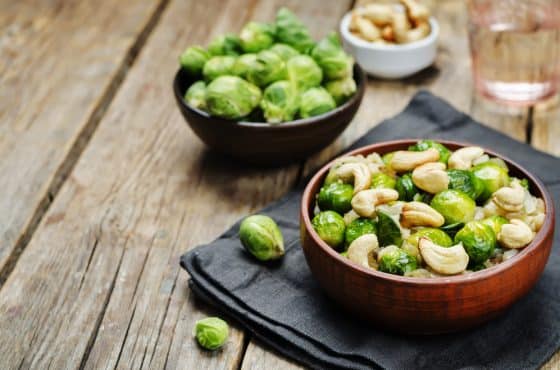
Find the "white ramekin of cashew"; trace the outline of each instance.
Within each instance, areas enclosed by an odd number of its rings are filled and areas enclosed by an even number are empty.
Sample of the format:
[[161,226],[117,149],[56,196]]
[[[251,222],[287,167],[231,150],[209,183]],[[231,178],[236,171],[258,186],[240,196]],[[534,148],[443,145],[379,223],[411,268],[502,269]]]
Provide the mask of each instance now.
[[437,21],[430,14],[429,9],[417,0],[395,0],[394,4],[383,1],[365,1],[344,16],[340,25],[340,31],[345,49],[352,54],[363,69],[370,74],[382,78],[394,79],[409,76],[431,65],[435,61],[439,28]]

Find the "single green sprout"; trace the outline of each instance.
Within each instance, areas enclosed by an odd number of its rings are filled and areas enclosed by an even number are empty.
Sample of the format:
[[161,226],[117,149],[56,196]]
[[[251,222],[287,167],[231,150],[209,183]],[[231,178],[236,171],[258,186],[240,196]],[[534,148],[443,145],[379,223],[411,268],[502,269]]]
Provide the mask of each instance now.
[[470,221],[454,236],[455,243],[461,242],[466,251],[469,256],[469,264],[472,266],[486,261],[493,253],[496,246],[496,237],[492,228],[492,227],[479,221]]
[[239,37],[233,34],[227,34],[218,36],[213,39],[208,46],[208,52],[213,56],[226,56],[224,55],[235,56],[241,54],[241,50],[240,41]]
[[414,197],[420,190],[414,185],[411,174],[406,173],[397,178],[395,188],[399,194],[399,200],[406,201],[413,201]]
[[413,256],[401,249],[393,245],[388,247],[383,251],[381,253],[381,257],[379,260],[379,265],[378,270],[384,272],[399,275],[403,275],[407,273],[417,269],[417,259]]
[[403,240],[402,237],[402,233],[399,224],[389,215],[381,211],[377,211],[378,220],[377,225],[377,235],[379,243],[382,247],[392,245],[400,246]]
[[324,185],[317,196],[317,203],[321,211],[332,210],[340,214],[344,214],[352,209],[351,202],[353,195],[353,187],[352,185],[339,182],[334,182],[327,185]]
[[286,62],[293,57],[299,55],[298,51],[292,47],[286,44],[280,43],[275,43],[269,50],[274,52],[277,54]]
[[471,171],[455,169],[447,170],[449,179],[449,189],[453,189],[462,191],[475,201],[479,198],[484,191],[484,185],[480,179],[475,176]]
[[392,177],[382,172],[380,172],[373,175],[372,178],[371,184],[371,188],[382,188],[395,189],[396,185],[396,180]]
[[306,118],[319,115],[330,111],[336,108],[336,104],[334,100],[330,94],[322,87],[316,87],[308,90],[301,95],[300,106],[300,115],[302,118]]
[[269,48],[274,44],[274,28],[269,24],[252,21],[246,24],[241,31],[239,36],[241,47],[245,53],[256,53]]
[[269,50],[265,50],[258,53],[252,69],[251,67],[247,72],[247,80],[252,83],[260,87],[264,87],[273,82],[286,79],[287,75],[286,64],[279,55]]
[[502,226],[505,224],[509,223],[508,219],[502,216],[496,215],[481,220],[482,223],[491,227],[494,232],[495,235],[497,236],[501,230]]
[[182,69],[186,71],[190,75],[196,77],[200,76],[202,72],[204,66],[206,62],[210,59],[210,55],[205,49],[200,46],[193,46],[186,49],[181,55],[179,59]]
[[342,216],[331,210],[318,213],[312,220],[312,224],[319,237],[329,245],[335,249],[339,249],[343,245],[344,241],[346,225]]
[[204,79],[208,82],[212,81],[220,76],[231,75],[234,66],[236,61],[236,58],[232,56],[214,56],[208,60],[204,66],[203,73]]
[[322,69],[327,80],[334,80],[347,78],[352,76],[352,69],[354,62],[353,58],[344,52],[337,34],[333,32],[317,43],[317,45],[312,49],[311,55]]
[[449,190],[445,190],[435,195],[430,203],[431,207],[440,213],[445,219],[445,224],[447,225],[457,223],[465,223],[474,219],[476,209],[476,205],[475,201],[462,191],[450,189]]
[[347,249],[351,243],[359,237],[366,234],[377,234],[377,227],[375,221],[371,219],[365,218],[359,218],[354,220],[346,227],[345,236],[345,245]]
[[271,84],[264,90],[262,99],[260,102],[260,106],[268,123],[279,123],[293,120],[294,117],[298,110],[298,95],[295,86],[287,81],[283,80],[281,81],[277,81]]
[[479,199],[481,201],[485,201],[490,198],[493,193],[499,189],[509,184],[508,170],[495,162],[487,161],[489,162],[484,162],[472,168],[472,171],[475,177],[479,179],[483,185],[483,191]]
[[195,325],[193,334],[200,345],[204,348],[210,350],[216,350],[225,344],[229,334],[229,328],[227,323],[223,320],[217,317],[207,317],[196,322]]
[[342,79],[330,81],[325,84],[325,87],[329,93],[334,97],[338,107],[347,101],[354,95],[357,90],[356,82],[354,80],[350,75],[349,77]]
[[247,53],[249,54],[244,54],[238,57],[234,65],[233,66],[231,71],[233,75],[246,79],[249,71],[256,68],[257,55],[253,53]]
[[253,215],[244,219],[240,226],[239,235],[242,244],[248,252],[261,261],[267,261],[281,258],[284,254],[284,243],[282,234],[275,221],[270,217],[263,215]]
[[206,108],[206,83],[202,80],[196,82],[190,86],[186,92],[184,99],[186,103],[193,107],[198,109],[205,110]]
[[228,119],[238,119],[247,115],[253,111],[258,105],[261,98],[261,92],[259,88],[252,84],[236,76],[220,76],[214,80],[207,86],[206,95],[206,100],[207,110],[211,115]]
[[311,50],[315,43],[311,37],[309,31],[305,26],[291,11],[286,8],[281,8],[277,13],[275,22],[276,36],[277,40],[292,47],[301,53],[306,53]]
[[443,163],[447,164],[449,158],[451,154],[450,150],[442,144],[432,140],[422,140],[413,145],[408,148],[409,151],[423,151],[427,150],[431,148],[434,148],[439,151],[440,157],[439,161]]
[[312,58],[306,55],[298,55],[288,59],[286,66],[288,79],[295,84],[299,92],[305,91],[313,87],[318,87],[321,83],[323,76],[322,70]]

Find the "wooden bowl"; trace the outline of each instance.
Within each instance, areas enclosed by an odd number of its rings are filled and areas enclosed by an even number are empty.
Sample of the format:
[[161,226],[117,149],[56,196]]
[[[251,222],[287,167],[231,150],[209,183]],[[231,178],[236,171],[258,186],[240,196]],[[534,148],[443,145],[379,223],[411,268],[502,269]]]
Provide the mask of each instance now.
[[173,87],[177,103],[186,121],[198,137],[209,147],[224,154],[237,158],[250,163],[264,165],[275,165],[288,163],[304,159],[330,144],[341,134],[351,121],[360,106],[365,90],[366,77],[362,69],[355,63],[353,71],[358,90],[347,102],[333,110],[324,114],[304,119],[300,119],[276,125],[256,122],[239,122],[210,116],[209,114],[186,104],[183,98],[187,89],[194,82],[180,68],[175,77]]
[[[301,204],[301,240],[305,256],[312,273],[329,296],[347,310],[368,322],[394,331],[416,334],[432,334],[458,331],[475,326],[496,317],[529,291],[541,274],[549,256],[553,240],[555,218],[552,200],[541,181],[514,162],[489,150],[485,152],[505,160],[513,176],[523,177],[529,180],[531,193],[545,200],[546,220],[532,243],[511,259],[487,269],[465,275],[435,278],[416,278],[393,275],[355,265],[345,258],[320,239],[312,227],[311,220],[317,194],[332,162],[320,169],[306,187]],[[366,154],[374,152],[382,154],[397,150],[405,150],[418,140],[400,140],[371,145],[352,151],[347,155]],[[453,150],[468,145],[463,143],[437,140]]]

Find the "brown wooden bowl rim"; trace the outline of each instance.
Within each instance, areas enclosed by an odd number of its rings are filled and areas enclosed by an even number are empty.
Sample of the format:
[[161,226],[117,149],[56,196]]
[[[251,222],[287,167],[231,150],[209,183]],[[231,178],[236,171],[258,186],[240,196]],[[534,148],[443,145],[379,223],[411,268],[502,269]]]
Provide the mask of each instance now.
[[[311,194],[311,190],[325,175],[336,158],[325,165],[314,175],[305,188],[301,203],[300,214],[307,232],[316,244],[328,255],[333,258],[333,263],[343,264],[348,268],[361,275],[388,280],[401,285],[439,285],[467,283],[489,279],[516,264],[525,261],[532,253],[554,230],[555,213],[552,198],[542,182],[523,167],[507,157],[483,147],[486,153],[504,160],[510,166],[514,167],[530,181],[532,186],[536,187],[543,196],[545,207],[545,222],[531,243],[512,258],[489,268],[463,275],[432,278],[406,277],[382,272],[357,265],[342,256],[319,237],[312,226],[309,212],[310,206],[315,200],[315,194]],[[381,148],[391,146],[395,147],[399,146],[404,147],[416,143],[419,139],[401,139],[399,140],[387,141],[364,146],[336,157],[376,152]],[[437,141],[445,145],[462,147],[476,145],[465,142],[461,142],[437,139]]]
[[200,118],[209,121],[207,122],[219,121],[219,124],[254,128],[260,130],[283,130],[298,127],[311,125],[328,120],[333,116],[339,113],[349,109],[354,105],[358,103],[363,99],[367,77],[365,73],[358,63],[354,63],[353,68],[354,73],[358,75],[357,82],[357,90],[351,98],[343,104],[328,112],[312,117],[283,122],[279,124],[272,124],[265,122],[254,122],[230,120],[212,116],[206,112],[196,108],[192,107],[185,102],[179,84],[179,77],[182,71],[180,67],[176,73],[173,83],[173,89],[177,100],[182,107]]

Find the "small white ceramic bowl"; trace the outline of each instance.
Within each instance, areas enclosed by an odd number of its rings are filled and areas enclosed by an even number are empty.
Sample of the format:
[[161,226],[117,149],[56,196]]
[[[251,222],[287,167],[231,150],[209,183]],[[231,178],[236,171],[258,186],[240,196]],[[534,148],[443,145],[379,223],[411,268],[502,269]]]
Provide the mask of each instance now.
[[353,35],[349,30],[349,26],[351,18],[351,11],[342,18],[340,25],[340,31],[345,50],[353,55],[359,65],[369,74],[378,77],[389,79],[396,79],[406,77],[412,75],[429,66],[434,62],[437,50],[437,41],[439,33],[439,26],[437,22],[434,18],[430,18],[431,33],[426,37],[418,41],[406,44],[398,44],[392,45],[372,43],[361,39]]

